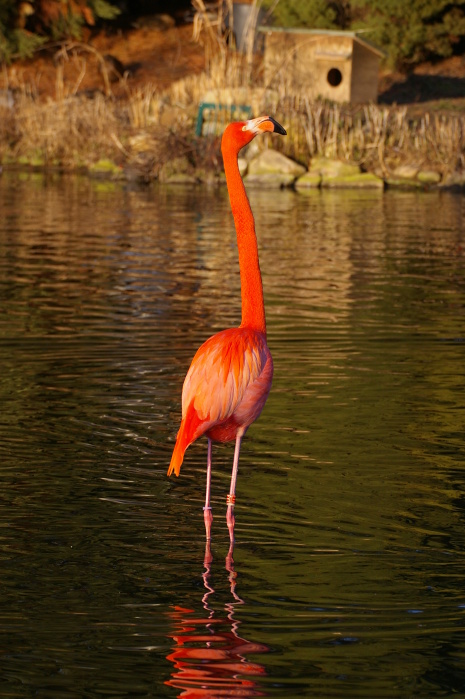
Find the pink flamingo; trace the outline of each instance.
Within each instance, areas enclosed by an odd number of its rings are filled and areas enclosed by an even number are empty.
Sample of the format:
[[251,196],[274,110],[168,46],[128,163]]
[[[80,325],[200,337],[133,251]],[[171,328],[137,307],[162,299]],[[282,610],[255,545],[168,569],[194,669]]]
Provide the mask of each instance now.
[[178,477],[186,448],[205,433],[208,439],[206,494],[204,512],[207,543],[211,537],[212,513],[210,503],[212,456],[212,441],[227,442],[236,440],[230,489],[227,498],[227,522],[232,550],[234,539],[234,516],[235,494],[241,441],[248,428],[259,416],[267,399],[272,384],[273,366],[271,354],[266,341],[266,324],[262,282],[259,264],[257,241],[253,215],[238,166],[238,152],[260,133],[271,132],[286,135],[285,129],[268,115],[227,125],[222,140],[222,152],[229,195],[237,236],[241,285],[242,321],[239,327],[222,331],[209,338],[198,350],[194,357],[185,379],[182,394],[182,419],[167,476],[174,472]]

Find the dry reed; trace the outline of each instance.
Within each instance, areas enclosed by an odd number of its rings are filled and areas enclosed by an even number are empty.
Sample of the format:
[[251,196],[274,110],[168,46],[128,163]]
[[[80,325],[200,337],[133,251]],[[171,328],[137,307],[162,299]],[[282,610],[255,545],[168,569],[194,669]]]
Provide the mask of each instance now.
[[[64,167],[88,166],[102,158],[110,158],[123,165],[139,166],[154,177],[166,161],[178,155],[188,156],[190,164],[205,167],[205,153],[210,153],[212,168],[220,167],[218,144],[205,146],[207,137],[195,138],[194,131],[199,102],[251,105],[253,113],[273,113],[286,127],[290,137],[279,142],[279,146],[286,154],[307,165],[312,156],[321,155],[359,163],[363,169],[387,176],[403,163],[436,170],[444,177],[454,172],[465,170],[465,117],[459,114],[426,114],[412,120],[406,107],[388,107],[371,104],[358,107],[310,100],[304,89],[299,93],[283,82],[273,87],[264,84],[261,62],[252,52],[255,25],[249,27],[251,37],[244,52],[233,50],[231,30],[225,31],[223,8],[231,9],[231,2],[217,4],[217,15],[213,14],[203,0],[193,0],[197,13],[193,29],[205,47],[206,68],[204,73],[183,79],[163,92],[149,85],[133,90],[126,83],[126,98],[114,101],[108,93],[87,97],[79,93],[80,77],[71,85],[65,85],[59,62],[57,66],[56,99],[39,99],[33,87],[24,85],[15,96],[14,110],[0,103],[0,157],[4,162],[26,156]],[[63,57],[73,55],[80,63],[79,77],[86,71],[86,53],[80,45],[65,47]],[[258,12],[260,0],[254,0],[253,7]]]

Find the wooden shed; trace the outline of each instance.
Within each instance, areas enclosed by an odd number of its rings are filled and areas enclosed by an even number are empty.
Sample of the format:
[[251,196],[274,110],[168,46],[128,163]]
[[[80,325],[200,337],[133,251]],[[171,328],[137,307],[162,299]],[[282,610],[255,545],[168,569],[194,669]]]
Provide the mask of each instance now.
[[355,32],[342,31],[293,29],[260,27],[260,31],[265,34],[265,79],[267,84],[272,86],[283,82],[298,90],[306,89],[311,99],[320,98],[355,104],[377,101],[379,64],[385,54]]

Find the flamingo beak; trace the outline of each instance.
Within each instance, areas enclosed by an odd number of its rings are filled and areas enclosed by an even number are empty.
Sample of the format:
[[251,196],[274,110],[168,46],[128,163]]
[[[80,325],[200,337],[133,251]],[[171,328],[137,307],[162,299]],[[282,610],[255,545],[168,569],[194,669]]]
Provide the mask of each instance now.
[[248,120],[244,125],[242,130],[251,132],[255,135],[265,132],[272,132],[287,136],[286,130],[274,119],[268,116],[264,116]]
[[268,117],[268,121],[273,125],[273,132],[277,133],[281,135],[287,135],[287,133],[285,129],[274,119],[272,117]]

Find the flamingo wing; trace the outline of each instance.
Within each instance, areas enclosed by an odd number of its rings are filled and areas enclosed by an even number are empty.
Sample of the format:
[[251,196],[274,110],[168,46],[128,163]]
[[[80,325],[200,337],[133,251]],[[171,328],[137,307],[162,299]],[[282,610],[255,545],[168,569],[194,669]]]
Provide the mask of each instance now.
[[[270,365],[271,357],[263,334],[243,328],[224,330],[211,337],[199,349],[194,357],[184,382],[182,396],[182,420],[168,474],[174,470],[178,476],[185,450],[192,442],[215,426],[225,422],[239,411],[242,402],[246,399],[250,402],[254,384],[258,386],[266,364]],[[267,384],[267,389],[257,414],[250,420],[249,424],[257,417],[266,399],[269,389]]]

